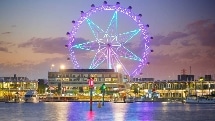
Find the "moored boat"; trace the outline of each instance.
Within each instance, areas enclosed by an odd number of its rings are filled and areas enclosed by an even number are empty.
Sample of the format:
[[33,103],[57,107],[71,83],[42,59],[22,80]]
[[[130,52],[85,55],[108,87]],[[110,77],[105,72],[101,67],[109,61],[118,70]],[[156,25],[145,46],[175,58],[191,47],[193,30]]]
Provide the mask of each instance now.
[[27,91],[24,97],[24,101],[27,103],[38,103],[39,102],[39,98],[37,94],[37,91],[35,90],[30,90],[28,91]]
[[185,103],[194,104],[215,104],[215,97],[209,96],[190,96],[186,98]]

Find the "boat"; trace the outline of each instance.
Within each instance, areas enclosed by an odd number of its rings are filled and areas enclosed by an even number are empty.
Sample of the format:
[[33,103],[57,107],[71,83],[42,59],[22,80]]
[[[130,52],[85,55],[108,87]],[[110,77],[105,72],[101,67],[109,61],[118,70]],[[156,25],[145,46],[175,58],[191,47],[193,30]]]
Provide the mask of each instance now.
[[194,95],[192,96],[188,96],[185,101],[185,103],[192,104],[215,104],[215,97],[211,96],[198,96]]
[[39,96],[37,95],[37,91],[35,90],[29,90],[29,92],[28,90],[24,96],[24,101],[27,103],[38,103],[39,101]]

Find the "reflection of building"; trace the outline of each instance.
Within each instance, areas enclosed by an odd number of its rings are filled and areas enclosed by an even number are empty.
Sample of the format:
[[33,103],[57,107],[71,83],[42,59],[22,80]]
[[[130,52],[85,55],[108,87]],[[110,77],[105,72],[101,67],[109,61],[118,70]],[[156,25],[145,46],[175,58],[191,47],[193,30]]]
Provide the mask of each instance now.
[[49,86],[52,87],[52,92],[56,92],[53,90],[58,90],[59,94],[60,92],[65,93],[72,93],[76,91],[81,92],[87,92],[89,89],[88,83],[88,79],[91,77],[94,77],[94,89],[99,89],[100,86],[104,83],[105,83],[108,90],[114,90],[114,88],[118,88],[121,83],[122,85],[122,74],[118,73],[119,72],[114,72],[114,69],[60,69],[59,72],[48,72],[48,76]]
[[36,90],[38,87],[38,81],[34,80],[30,80],[26,77],[16,77],[16,75],[13,76],[15,77],[0,77],[0,97],[11,95],[11,96],[17,93],[17,92],[22,93],[24,94],[26,91],[32,89],[32,90]]

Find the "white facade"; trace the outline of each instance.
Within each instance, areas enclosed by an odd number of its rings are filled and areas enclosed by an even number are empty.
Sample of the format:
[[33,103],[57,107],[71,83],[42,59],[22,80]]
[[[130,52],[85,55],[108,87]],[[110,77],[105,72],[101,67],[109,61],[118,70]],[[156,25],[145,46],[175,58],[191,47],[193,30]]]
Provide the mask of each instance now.
[[81,88],[88,89],[88,80],[90,77],[94,77],[94,87],[100,88],[99,87],[104,83],[111,91],[113,88],[117,88],[119,87],[117,86],[122,84],[122,74],[117,72],[114,72],[114,69],[62,69],[58,71],[60,72],[49,72],[48,75],[49,86],[52,87],[52,90],[57,90],[55,89],[60,88],[64,91],[62,92],[69,92],[73,90],[73,89],[77,89],[81,87]]

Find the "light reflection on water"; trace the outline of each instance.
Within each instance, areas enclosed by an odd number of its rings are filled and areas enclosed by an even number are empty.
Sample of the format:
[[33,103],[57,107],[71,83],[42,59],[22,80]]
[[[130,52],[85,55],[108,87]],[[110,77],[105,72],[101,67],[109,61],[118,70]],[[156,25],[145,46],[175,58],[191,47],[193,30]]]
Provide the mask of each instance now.
[[169,103],[148,102],[140,103],[142,102],[132,103],[107,103],[101,108],[97,107],[98,103],[93,101],[93,111],[90,111],[90,106],[89,102],[47,102],[45,103],[39,103],[35,104],[29,103],[25,103],[21,104],[17,103],[0,103],[0,120],[3,121],[31,121],[29,120],[36,121],[182,121],[180,120],[187,121],[193,120],[197,121],[201,121],[205,120],[210,121],[215,121],[213,116],[215,109],[215,105],[201,105],[195,104]]
[[129,106],[128,103],[123,104],[125,103],[120,103],[117,105],[111,105],[112,109],[111,107],[112,110],[113,118],[115,121],[123,121],[124,118],[125,120],[125,116],[128,106]]

